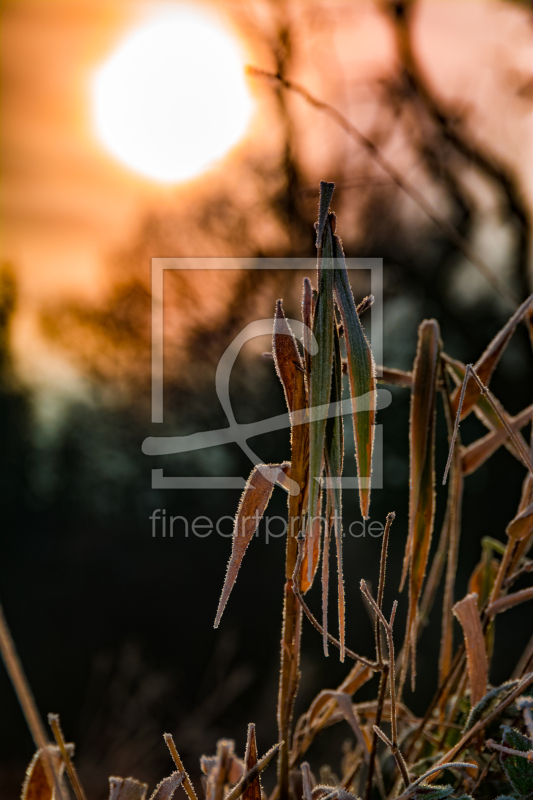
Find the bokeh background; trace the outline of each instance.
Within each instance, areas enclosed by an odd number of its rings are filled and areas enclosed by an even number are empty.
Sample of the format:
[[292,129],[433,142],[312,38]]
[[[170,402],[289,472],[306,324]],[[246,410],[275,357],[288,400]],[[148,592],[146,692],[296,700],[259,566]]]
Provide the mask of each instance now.
[[[298,317],[301,274],[269,270],[173,273],[166,286],[165,425],[150,423],[150,259],[155,256],[267,258],[313,256],[319,179],[336,181],[334,207],[347,256],[384,258],[384,362],[389,367],[411,368],[420,320],[436,316],[448,354],[473,362],[531,288],[532,129],[533,88],[531,4],[506,0],[219,0],[188,5],[215,16],[229,30],[246,62],[283,74],[336,107],[372,140],[401,173],[486,261],[494,277],[492,285],[388,175],[333,120],[270,80],[247,78],[254,111],[245,137],[226,156],[185,184],[157,184],[118,164],[99,142],[92,125],[89,86],[93,73],[131,27],[160,10],[162,4],[129,0],[4,0],[2,5],[3,181],[3,234],[0,297],[0,408],[1,598],[40,710],[59,712],[67,738],[76,742],[78,768],[91,798],[106,797],[107,775],[133,775],[154,784],[170,767],[161,733],[171,730],[194,781],[199,782],[199,755],[213,752],[219,736],[233,737],[242,753],[248,721],[256,721],[261,752],[277,740],[275,715],[284,541],[254,541],[218,632],[212,625],[231,544],[224,537],[152,539],[149,516],[156,507],[187,517],[233,515],[239,491],[152,491],[151,468],[178,475],[247,475],[251,465],[235,445],[155,460],[140,453],[146,435],[182,434],[226,425],[213,388],[219,356],[247,322],[272,315],[276,297],[284,297],[287,314]],[[503,448],[466,483],[456,595],[464,593],[485,534],[501,539],[518,503],[523,469]],[[372,520],[395,509],[387,600],[396,595],[407,524],[409,392],[398,388],[380,420],[384,427],[384,488],[372,493]],[[249,422],[283,412],[283,397],[271,362],[261,357],[267,340],[245,346],[231,377],[236,419]],[[34,748],[7,678],[0,668],[0,794],[15,799]],[[361,576],[376,584],[380,540],[346,539],[348,643],[371,653],[373,630],[357,589]],[[527,331],[518,329],[491,384],[496,395],[513,415],[529,403],[533,387]],[[531,632],[530,611],[516,608],[497,624],[493,684],[507,679]],[[317,635],[305,627],[300,711],[321,685],[335,685],[345,673],[333,655],[325,661]],[[419,647],[419,695],[405,698],[418,713],[435,688],[440,623],[438,605]],[[289,456],[288,432],[282,431],[250,442],[266,461],[279,462]],[[315,745],[315,756],[337,767],[345,731],[340,727]],[[437,456],[439,475],[446,458],[446,432],[440,407]],[[346,520],[359,519],[355,491],[344,500]],[[482,425],[469,419],[462,432],[466,443],[483,433]],[[361,272],[353,282],[357,300],[369,292],[368,276]],[[285,495],[276,489],[272,513],[284,514]],[[440,529],[446,494],[439,490],[436,529]]]

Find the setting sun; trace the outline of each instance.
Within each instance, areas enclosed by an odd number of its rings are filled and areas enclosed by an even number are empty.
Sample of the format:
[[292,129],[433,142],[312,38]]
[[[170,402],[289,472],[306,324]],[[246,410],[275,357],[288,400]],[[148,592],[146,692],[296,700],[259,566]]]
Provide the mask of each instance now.
[[243,70],[244,63],[237,41],[216,18],[190,6],[177,6],[161,12],[127,34],[97,71],[92,82],[92,110],[95,130],[102,144],[117,160],[139,174],[160,182],[173,183],[189,179],[202,172],[227,153],[244,136],[251,114],[252,102],[246,87]]

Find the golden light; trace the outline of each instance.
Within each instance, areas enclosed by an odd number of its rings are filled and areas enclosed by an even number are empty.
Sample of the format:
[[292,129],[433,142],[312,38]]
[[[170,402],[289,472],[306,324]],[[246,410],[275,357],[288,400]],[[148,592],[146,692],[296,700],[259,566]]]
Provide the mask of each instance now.
[[218,19],[192,6],[176,5],[159,12],[127,35],[94,76],[92,84],[92,113],[97,136],[108,151],[119,161],[134,171],[159,182],[172,183],[188,179],[202,172],[227,153],[244,135],[251,115],[252,102],[245,83],[243,58],[237,41]]

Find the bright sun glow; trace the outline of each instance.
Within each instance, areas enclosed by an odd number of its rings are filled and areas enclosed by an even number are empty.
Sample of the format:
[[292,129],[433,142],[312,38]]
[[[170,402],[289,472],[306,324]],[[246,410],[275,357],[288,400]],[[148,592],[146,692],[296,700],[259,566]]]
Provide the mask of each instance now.
[[138,173],[161,182],[172,183],[188,179],[200,173],[221,157],[243,137],[249,121],[252,103],[244,80],[242,56],[237,42],[216,19],[188,6],[176,6],[161,13],[128,34],[97,72],[92,83],[93,117],[97,135],[108,151],[122,163]]

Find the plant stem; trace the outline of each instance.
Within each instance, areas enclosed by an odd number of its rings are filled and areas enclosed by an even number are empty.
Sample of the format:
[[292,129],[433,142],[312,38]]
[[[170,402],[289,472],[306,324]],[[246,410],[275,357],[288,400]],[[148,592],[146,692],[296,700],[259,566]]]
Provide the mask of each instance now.
[[178,771],[184,774],[183,786],[190,800],[198,800],[197,796],[188,774],[184,767],[174,742],[172,735],[168,733],[163,735],[166,743],[169,749]]
[[86,800],[86,796],[78,776],[77,772],[69,754],[60,725],[59,715],[50,713],[48,716],[48,720],[64,763],[75,795],[78,800]]
[[49,741],[21,663],[20,661],[3,612],[2,606],[0,604],[0,651],[7,671],[12,683],[37,750],[40,750],[43,766],[50,789],[55,786],[55,791],[58,798],[63,798],[62,788],[49,751]]

